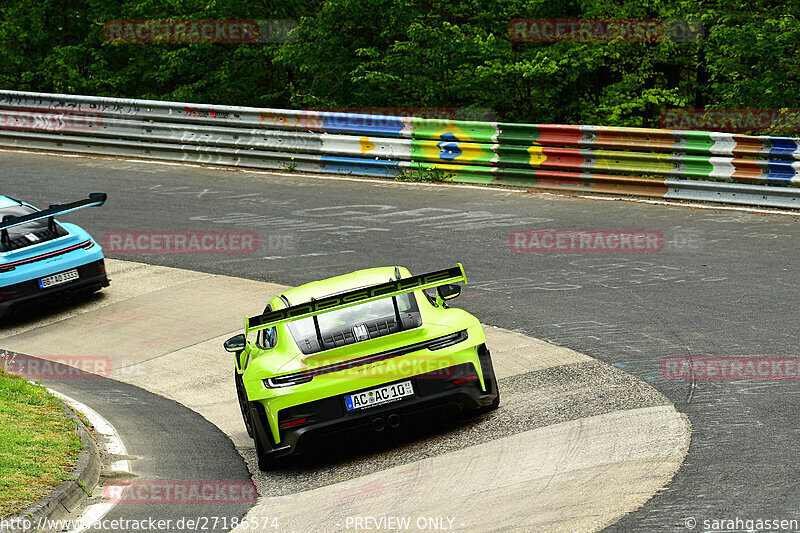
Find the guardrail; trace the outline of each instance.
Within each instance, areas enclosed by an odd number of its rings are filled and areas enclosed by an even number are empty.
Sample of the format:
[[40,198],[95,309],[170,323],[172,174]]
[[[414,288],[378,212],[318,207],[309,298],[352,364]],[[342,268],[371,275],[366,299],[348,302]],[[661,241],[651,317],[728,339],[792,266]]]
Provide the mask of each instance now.
[[436,168],[450,181],[521,186],[548,190],[646,196],[794,208],[800,207],[800,179],[800,139],[707,132],[572,125],[544,125],[462,121],[326,112],[252,108],[82,96],[0,91],[0,146],[274,169],[390,177],[412,170],[425,171]]

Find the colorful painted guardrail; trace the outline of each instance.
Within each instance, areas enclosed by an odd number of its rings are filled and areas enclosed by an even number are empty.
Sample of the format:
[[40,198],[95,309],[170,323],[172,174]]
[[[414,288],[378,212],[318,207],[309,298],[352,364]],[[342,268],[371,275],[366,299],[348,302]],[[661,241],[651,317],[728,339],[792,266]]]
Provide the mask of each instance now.
[[[675,194],[685,181],[700,180],[722,186],[714,189],[716,201],[738,201],[721,193],[725,183],[754,187],[754,194],[738,194],[750,203],[779,187],[800,184],[800,139],[707,132],[573,125],[547,125],[429,119],[330,112],[266,109],[68,95],[0,91],[0,146],[69,151],[277,169],[391,177],[410,171],[437,169],[439,175],[453,181],[531,187],[535,189],[688,198],[687,193]],[[756,202],[765,205],[800,207],[793,188],[790,194],[783,190],[776,204],[769,198]]]

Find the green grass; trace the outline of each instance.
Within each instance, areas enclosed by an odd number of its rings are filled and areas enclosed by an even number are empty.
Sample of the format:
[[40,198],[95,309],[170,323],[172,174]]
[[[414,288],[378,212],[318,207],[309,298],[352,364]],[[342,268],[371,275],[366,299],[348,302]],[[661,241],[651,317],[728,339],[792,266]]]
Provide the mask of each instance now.
[[33,502],[48,494],[50,490],[66,479],[74,464],[81,447],[80,439],[76,431],[76,423],[63,412],[59,401],[48,393],[44,387],[7,373],[0,369],[0,518],[17,513]]

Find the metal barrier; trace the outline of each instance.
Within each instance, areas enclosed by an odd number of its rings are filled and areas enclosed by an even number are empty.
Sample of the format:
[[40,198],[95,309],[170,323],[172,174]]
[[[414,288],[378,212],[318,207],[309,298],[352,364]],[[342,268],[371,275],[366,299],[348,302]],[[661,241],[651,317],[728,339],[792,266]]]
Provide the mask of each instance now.
[[0,146],[275,169],[391,177],[411,171],[435,171],[449,181],[522,186],[545,190],[619,194],[794,208],[800,206],[800,176],[800,139],[706,132],[590,126],[519,124],[463,121],[326,112],[252,108],[82,96],[0,91]]

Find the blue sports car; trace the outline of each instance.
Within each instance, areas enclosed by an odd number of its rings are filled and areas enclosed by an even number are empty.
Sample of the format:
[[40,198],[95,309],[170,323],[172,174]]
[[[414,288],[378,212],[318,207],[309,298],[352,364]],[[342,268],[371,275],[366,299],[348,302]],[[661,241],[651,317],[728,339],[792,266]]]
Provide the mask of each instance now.
[[76,225],[57,222],[54,217],[85,207],[103,205],[107,197],[105,193],[93,193],[86,199],[62,205],[51,205],[48,209],[38,210],[31,205],[7,196],[0,196],[0,318],[7,316],[12,310],[43,299],[62,300],[80,293],[91,293],[109,285],[102,249],[85,230]]

